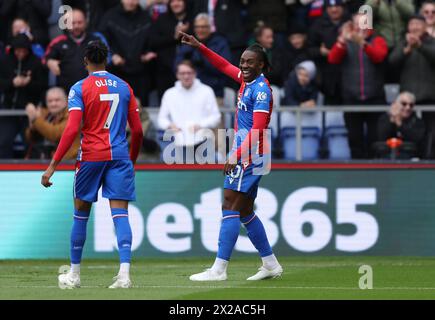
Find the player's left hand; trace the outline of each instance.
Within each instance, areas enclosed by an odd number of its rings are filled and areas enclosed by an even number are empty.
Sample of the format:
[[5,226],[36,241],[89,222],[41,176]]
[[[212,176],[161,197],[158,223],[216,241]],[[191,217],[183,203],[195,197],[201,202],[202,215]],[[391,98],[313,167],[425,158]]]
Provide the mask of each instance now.
[[201,44],[194,36],[187,34],[181,31],[179,31],[179,35],[181,35],[181,43],[184,44],[189,45],[196,48],[199,48]]
[[54,172],[54,168],[53,170],[50,166],[44,173],[42,176],[41,180],[41,184],[46,188],[51,187],[52,183],[51,184],[50,179]]

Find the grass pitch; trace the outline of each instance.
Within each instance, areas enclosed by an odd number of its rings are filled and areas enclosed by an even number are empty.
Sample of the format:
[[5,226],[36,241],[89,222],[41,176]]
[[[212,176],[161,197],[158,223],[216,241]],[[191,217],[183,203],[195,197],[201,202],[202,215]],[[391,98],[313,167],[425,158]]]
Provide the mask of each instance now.
[[[435,299],[435,258],[395,257],[297,257],[279,258],[285,272],[281,278],[255,282],[244,280],[256,272],[259,262],[259,258],[244,258],[236,257],[231,261],[228,271],[228,280],[221,282],[193,282],[188,279],[189,275],[200,271],[209,266],[213,259],[184,258],[178,259],[140,259],[133,261],[131,274],[134,287],[128,290],[111,290],[106,287],[112,283],[112,277],[117,273],[118,263],[113,260],[85,260],[82,265],[81,277],[82,289],[64,290],[57,287],[58,268],[67,261],[49,260],[34,260],[0,261],[0,299],[156,299],[160,300],[223,299],[272,299],[276,300],[303,299]],[[373,290],[361,290],[358,285],[361,276],[358,272],[360,265],[371,265],[373,272]]]

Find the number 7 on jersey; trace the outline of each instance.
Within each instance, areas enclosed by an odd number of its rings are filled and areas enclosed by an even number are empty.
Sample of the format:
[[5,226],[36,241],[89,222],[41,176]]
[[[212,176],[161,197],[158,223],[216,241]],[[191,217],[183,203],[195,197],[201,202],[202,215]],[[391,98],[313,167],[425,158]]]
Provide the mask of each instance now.
[[110,106],[110,111],[105,123],[104,127],[105,129],[109,129],[119,104],[119,94],[100,94],[100,101],[110,101],[112,102]]

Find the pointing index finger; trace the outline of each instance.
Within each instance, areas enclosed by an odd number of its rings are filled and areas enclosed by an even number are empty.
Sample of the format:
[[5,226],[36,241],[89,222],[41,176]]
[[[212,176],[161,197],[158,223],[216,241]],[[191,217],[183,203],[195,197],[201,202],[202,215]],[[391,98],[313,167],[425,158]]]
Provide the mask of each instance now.
[[185,33],[181,31],[179,31],[180,32],[178,33],[184,37],[188,37],[188,34]]

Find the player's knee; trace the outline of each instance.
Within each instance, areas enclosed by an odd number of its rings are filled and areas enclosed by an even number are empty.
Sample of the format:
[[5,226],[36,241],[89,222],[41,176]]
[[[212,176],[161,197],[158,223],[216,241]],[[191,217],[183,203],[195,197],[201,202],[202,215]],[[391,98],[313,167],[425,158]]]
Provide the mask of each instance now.
[[76,210],[84,212],[90,212],[90,210],[92,205],[93,204],[79,199],[75,199],[75,206]]

